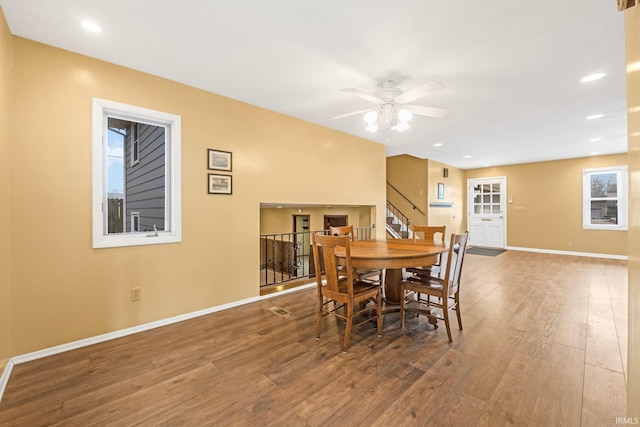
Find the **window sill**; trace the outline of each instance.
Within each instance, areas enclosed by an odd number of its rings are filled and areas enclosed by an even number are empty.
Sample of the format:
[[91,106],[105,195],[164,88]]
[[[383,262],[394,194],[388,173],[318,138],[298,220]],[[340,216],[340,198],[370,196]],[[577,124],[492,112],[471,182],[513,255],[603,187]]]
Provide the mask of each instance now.
[[163,233],[159,232],[157,236],[149,233],[127,234],[100,236],[94,238],[93,247],[95,249],[120,247],[137,246],[152,245],[176,243],[181,242],[181,236],[173,233]]

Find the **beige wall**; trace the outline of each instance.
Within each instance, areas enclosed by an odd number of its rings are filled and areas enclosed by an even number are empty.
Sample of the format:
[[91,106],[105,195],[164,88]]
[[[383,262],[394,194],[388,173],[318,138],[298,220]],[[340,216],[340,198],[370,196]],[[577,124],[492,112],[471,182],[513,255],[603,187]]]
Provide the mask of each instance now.
[[[376,223],[384,222],[385,188],[385,147],[380,145],[180,84],[16,37],[14,41],[12,161],[17,165],[10,173],[16,189],[11,207],[12,291],[11,298],[13,355],[23,353],[259,295],[259,264],[260,202],[272,202],[378,206]],[[91,238],[91,97],[100,98],[180,115],[182,119],[182,196],[183,242],[177,244],[92,250]],[[206,194],[207,171],[205,166],[207,147],[233,152],[233,196]],[[128,290],[136,285],[142,288],[142,301],[130,303]]]
[[[394,189],[387,185],[387,200],[390,202],[406,216],[412,224],[427,224],[427,199],[429,192],[429,161],[404,154],[399,156],[387,157],[387,182],[396,187]],[[414,205],[418,209],[413,209]]]
[[[626,154],[602,156],[556,161],[531,163],[471,170],[467,170],[465,174],[466,179],[507,176],[507,195],[513,197],[513,203],[507,205],[507,246],[516,247],[603,254],[627,256],[627,231],[582,230],[582,177],[583,169],[626,165],[628,161]],[[515,206],[522,206],[524,210],[515,211]]]
[[628,400],[627,411],[629,416],[640,417],[640,4],[625,11],[626,20],[627,88],[629,147],[630,200],[629,261],[629,299],[628,358]]
[[284,208],[270,207],[261,208],[260,219],[260,234],[272,234],[289,233],[293,232],[293,215],[309,215],[309,223],[310,231],[315,231],[322,230],[324,225],[324,215],[348,215],[348,224],[357,227],[367,227],[371,226],[371,207],[356,207],[334,206],[330,208],[324,207],[304,207],[299,214],[299,208],[282,207]]
[[[427,212],[428,218],[427,225],[446,225],[447,236],[453,233],[458,234],[466,231],[464,214],[465,210],[465,186],[464,171],[429,159],[428,178],[428,203],[441,201],[452,203],[452,207],[448,208],[441,208],[429,207]],[[445,188],[443,201],[438,199],[438,183],[443,183]],[[448,168],[448,177],[444,179],[443,174],[443,168]]]
[[[418,158],[408,155],[399,155],[386,158],[386,180],[391,184],[401,193],[406,197],[406,199],[400,195],[397,191],[387,186],[387,199],[406,216],[415,224],[427,224],[428,188],[428,160]],[[414,204],[422,213],[413,208]]]
[[[464,207],[464,172],[460,169],[428,159],[421,159],[408,155],[400,155],[387,158],[387,181],[407,197],[411,203],[406,200],[391,188],[387,186],[387,199],[409,218],[413,224],[442,225],[447,226],[447,234],[465,232],[463,211]],[[430,203],[439,201],[450,202],[454,205],[450,208],[430,207]],[[438,183],[445,183],[445,200],[438,200]],[[443,177],[443,168],[449,168],[448,178]],[[412,203],[425,213],[424,215],[412,207]]]
[[0,7],[0,201],[0,248],[0,373],[4,367],[8,358],[12,355],[12,351],[10,335],[11,325],[11,317],[10,266],[10,217],[11,204],[10,181],[10,111],[12,48],[12,39],[2,10]]

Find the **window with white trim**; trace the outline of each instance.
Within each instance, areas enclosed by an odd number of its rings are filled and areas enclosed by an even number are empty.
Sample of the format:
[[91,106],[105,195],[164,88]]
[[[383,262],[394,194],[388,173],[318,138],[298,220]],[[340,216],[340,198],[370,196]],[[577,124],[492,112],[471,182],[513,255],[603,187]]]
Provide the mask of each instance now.
[[583,170],[583,229],[618,230],[628,230],[628,222],[627,201],[628,197],[627,186],[627,166],[612,167]]
[[181,117],[176,115],[94,98],[93,105],[93,248],[100,248],[181,242]]

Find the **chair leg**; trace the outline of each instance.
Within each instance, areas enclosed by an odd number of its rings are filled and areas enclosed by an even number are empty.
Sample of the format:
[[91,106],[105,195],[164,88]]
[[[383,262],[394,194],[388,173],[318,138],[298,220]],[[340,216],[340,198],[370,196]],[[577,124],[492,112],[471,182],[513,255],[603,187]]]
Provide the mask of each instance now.
[[378,337],[382,337],[382,299],[381,292],[379,292],[376,298],[377,308],[376,316],[377,314],[377,329]]
[[405,316],[405,290],[404,286],[401,285],[400,306],[400,324],[401,328],[404,328]]
[[452,338],[450,326],[449,316],[449,312],[448,301],[444,301],[448,304],[444,305],[443,306],[442,311],[443,309],[443,316],[445,323],[446,328],[449,341],[450,342],[452,342]]
[[319,339],[321,335],[322,322],[323,316],[323,309],[324,297],[321,295],[319,295],[318,302],[317,324],[317,338]]
[[343,352],[346,352],[348,348],[350,339],[350,335],[353,321],[353,304],[345,304],[346,314],[346,322],[344,339],[343,344]]
[[463,330],[462,323],[460,308],[459,297],[457,293],[455,296],[455,306],[458,322],[460,331],[461,330]]

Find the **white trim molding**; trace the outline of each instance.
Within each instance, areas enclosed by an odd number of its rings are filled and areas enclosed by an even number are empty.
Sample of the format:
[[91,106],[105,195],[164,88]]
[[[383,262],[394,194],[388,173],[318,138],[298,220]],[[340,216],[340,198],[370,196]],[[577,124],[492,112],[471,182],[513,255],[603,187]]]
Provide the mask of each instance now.
[[8,383],[13,367],[15,363],[12,359],[9,359],[7,364],[4,369],[4,370],[1,377],[0,375],[0,402],[1,400],[4,392]]
[[603,254],[595,253],[565,251],[545,249],[517,247],[508,246],[504,249],[510,250],[530,252],[542,253],[563,255],[576,256],[586,257],[601,258],[609,259],[628,260],[628,256],[624,255]]

